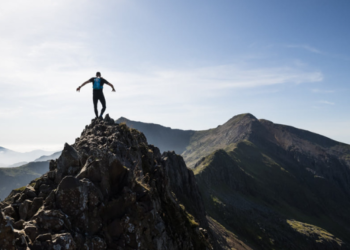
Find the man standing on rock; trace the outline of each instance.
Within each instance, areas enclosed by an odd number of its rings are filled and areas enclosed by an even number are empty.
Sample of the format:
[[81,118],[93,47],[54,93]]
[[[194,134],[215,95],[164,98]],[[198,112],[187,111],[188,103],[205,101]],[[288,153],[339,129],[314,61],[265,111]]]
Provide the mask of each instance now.
[[[85,82],[80,86],[77,89],[78,93],[82,87],[88,83],[91,82],[93,83],[93,97],[94,111],[97,119],[98,117],[102,119],[103,119],[103,113],[105,112],[106,108],[106,103],[105,98],[103,92],[103,85],[106,84],[112,87],[112,92],[115,92],[114,86],[106,80],[105,79],[101,77],[101,73],[97,71],[96,76],[97,77],[93,77]],[[101,102],[102,106],[102,108],[100,116],[98,116],[98,112],[97,107],[98,100]]]

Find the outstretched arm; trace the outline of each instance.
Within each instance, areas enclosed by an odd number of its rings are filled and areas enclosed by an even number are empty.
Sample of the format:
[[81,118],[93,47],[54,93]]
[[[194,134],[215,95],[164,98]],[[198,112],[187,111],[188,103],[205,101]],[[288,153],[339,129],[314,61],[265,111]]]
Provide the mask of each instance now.
[[78,87],[76,91],[78,91],[79,92],[81,88],[85,85],[91,81],[89,80],[87,80],[87,81],[82,84],[82,85]]
[[110,86],[111,88],[112,86],[112,92],[116,92],[115,91],[113,84],[106,82],[106,84]]

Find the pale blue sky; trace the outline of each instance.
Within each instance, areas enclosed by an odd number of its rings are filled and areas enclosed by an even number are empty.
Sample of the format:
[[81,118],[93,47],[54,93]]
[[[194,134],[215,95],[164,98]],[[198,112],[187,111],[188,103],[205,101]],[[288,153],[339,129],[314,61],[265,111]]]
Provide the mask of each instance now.
[[107,101],[107,112],[115,119],[121,116],[140,121],[157,123],[174,128],[199,130],[211,128],[223,123],[235,115],[249,112],[257,117],[319,133],[339,141],[350,143],[349,88],[350,74],[350,2],[346,0],[333,1],[311,0],[276,1],[268,0],[183,1],[121,0],[86,1],[50,0],[14,0],[3,2],[0,11],[0,127],[0,146],[20,151],[36,149],[57,150],[62,148],[64,142],[72,143],[94,116],[91,98],[91,86],[85,86],[80,93],[74,91],[80,84],[94,75],[96,71],[101,71],[103,77],[115,85],[116,93],[111,92],[107,85],[104,91]]

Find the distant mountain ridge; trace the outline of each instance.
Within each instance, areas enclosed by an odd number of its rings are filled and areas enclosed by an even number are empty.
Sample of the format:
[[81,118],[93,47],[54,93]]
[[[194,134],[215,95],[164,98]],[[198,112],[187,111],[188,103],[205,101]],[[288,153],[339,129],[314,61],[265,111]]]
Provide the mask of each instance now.
[[3,147],[0,147],[0,152],[6,151],[9,150]]
[[156,124],[133,121],[123,117],[120,117],[115,123],[126,123],[129,127],[134,128],[138,130],[143,132],[147,137],[149,143],[158,146],[161,152],[168,151],[175,151],[176,153],[180,154],[185,150],[189,143],[190,139],[196,131],[190,130],[186,130],[174,129]]
[[49,162],[48,161],[44,162],[32,162],[19,167],[7,168],[0,168],[0,199],[2,200],[8,196],[13,189],[19,188],[26,185],[31,181],[39,177],[45,173],[49,170]]
[[0,199],[3,199],[8,196],[10,192],[14,189],[19,188],[27,184],[32,180],[35,179],[48,171],[49,167],[49,160],[53,159],[53,160],[57,159],[61,155],[62,151],[60,151],[48,156],[42,156],[34,161],[29,163],[25,162],[16,163],[5,168],[0,168]]
[[35,150],[28,152],[23,153],[14,151],[3,147],[0,147],[0,168],[5,167],[22,162],[30,162],[44,155],[50,155],[55,152],[40,150]]
[[46,161],[59,158],[60,154],[61,156],[62,151],[57,151],[59,152],[56,152],[50,155],[44,155],[34,160],[36,162],[42,161]]

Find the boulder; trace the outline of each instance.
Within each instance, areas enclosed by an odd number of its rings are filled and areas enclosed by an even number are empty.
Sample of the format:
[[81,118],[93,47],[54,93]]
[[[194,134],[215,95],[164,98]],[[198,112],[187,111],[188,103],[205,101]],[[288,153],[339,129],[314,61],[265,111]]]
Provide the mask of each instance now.
[[56,173],[57,173],[54,169],[53,171],[49,171],[47,174],[49,179],[54,181],[56,177]]
[[42,242],[47,241],[47,240],[52,241],[52,237],[51,233],[47,233],[45,234],[41,234],[37,236],[36,241],[38,241]]
[[87,234],[92,235],[98,233],[101,229],[103,225],[102,220],[100,216],[98,208],[93,209],[95,210],[89,211],[85,211],[78,216],[75,217],[75,221],[74,222],[76,227],[80,229],[81,231],[85,231]]
[[0,210],[0,242],[1,250],[15,250],[15,236],[13,228],[12,223],[9,217],[4,215]]
[[44,230],[51,230],[55,232],[58,232],[64,229],[70,229],[71,227],[70,222],[67,215],[65,215],[62,211],[58,210],[41,210],[32,218],[36,220],[36,221],[39,227]]
[[76,249],[76,245],[74,240],[70,233],[63,233],[61,234],[57,234],[52,236],[52,243],[53,249],[68,250],[74,250]]
[[20,219],[25,220],[27,219],[28,212],[31,208],[32,201],[28,200],[24,200],[26,201],[23,201],[19,208],[19,213]]
[[20,221],[15,222],[13,225],[14,228],[18,230],[22,230],[24,227],[24,222],[26,221],[22,220],[18,220]]
[[105,241],[101,238],[97,236],[94,236],[88,244],[89,244],[91,249],[96,250],[103,250],[107,249],[107,245]]
[[35,191],[34,187],[33,187],[29,185],[25,188],[25,189],[23,193],[26,194],[26,198],[31,200],[37,196]]
[[18,216],[13,206],[11,205],[8,206],[3,209],[4,214],[7,216],[14,218],[15,220],[18,219]]
[[55,181],[57,184],[62,180],[65,175],[72,175],[76,174],[77,171],[79,171],[80,166],[78,153],[73,147],[66,143],[62,152],[61,156],[58,158],[57,163],[57,171],[55,179]]
[[31,204],[31,206],[28,212],[27,218],[31,219],[34,215],[43,204],[44,199],[41,197],[36,197]]
[[46,184],[42,184],[39,189],[40,190],[39,197],[44,198],[46,198],[50,193],[52,189],[52,187],[51,186]]
[[72,176],[66,176],[60,183],[57,189],[56,198],[57,203],[58,207],[62,209],[62,211],[70,216],[76,216],[80,214],[87,209],[88,195],[88,190],[79,180]]
[[38,230],[38,229],[34,224],[27,222],[25,223],[24,224],[24,230],[26,234],[27,236],[28,234],[28,236],[32,242],[34,242],[39,233]]
[[85,211],[90,207],[93,209],[98,205],[103,198],[102,194],[100,191],[90,180],[86,179],[79,180],[76,178],[71,176],[67,176],[62,180],[57,189],[56,199],[58,207],[62,209],[62,211],[70,216],[77,216],[81,214]]
[[44,204],[46,207],[55,208],[56,191],[57,190],[52,190],[48,196],[46,198],[44,202]]
[[28,246],[26,239],[24,234],[19,234],[17,238],[16,236],[15,243],[16,250],[27,250],[29,249]]
[[49,166],[49,170],[51,171],[55,171],[53,170],[57,169],[57,164],[56,160],[50,160]]
[[102,163],[98,160],[94,160],[90,162],[90,161],[88,160],[92,158],[89,158],[84,166],[76,177],[79,179],[87,178],[92,181],[92,182],[97,183],[101,182],[101,173],[100,168],[101,170],[100,163]]

